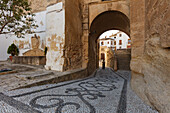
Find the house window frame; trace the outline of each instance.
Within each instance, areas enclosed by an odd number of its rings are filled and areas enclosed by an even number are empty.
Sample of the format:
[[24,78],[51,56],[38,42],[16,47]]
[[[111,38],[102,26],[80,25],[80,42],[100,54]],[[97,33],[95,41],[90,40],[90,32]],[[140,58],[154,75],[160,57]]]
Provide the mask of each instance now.
[[122,45],[122,40],[119,40],[119,45]]

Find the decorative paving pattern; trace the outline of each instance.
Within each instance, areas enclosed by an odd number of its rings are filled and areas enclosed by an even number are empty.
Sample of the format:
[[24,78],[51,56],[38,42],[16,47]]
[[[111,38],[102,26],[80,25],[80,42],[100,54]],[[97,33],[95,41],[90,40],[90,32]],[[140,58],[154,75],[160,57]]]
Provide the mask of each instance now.
[[[121,73],[116,73],[111,70],[112,69],[107,69],[103,70],[101,69],[96,72],[96,73],[95,77],[92,77],[84,79],[67,82],[56,84],[47,85],[24,89],[12,91],[13,92],[0,93],[0,101],[10,106],[11,107],[7,107],[4,109],[13,109],[18,113],[73,113],[126,113],[127,103],[127,87],[128,81],[122,76],[120,76]],[[123,73],[125,77],[127,77],[129,73]],[[2,111],[4,111],[2,106],[0,102],[0,105],[2,108]]]

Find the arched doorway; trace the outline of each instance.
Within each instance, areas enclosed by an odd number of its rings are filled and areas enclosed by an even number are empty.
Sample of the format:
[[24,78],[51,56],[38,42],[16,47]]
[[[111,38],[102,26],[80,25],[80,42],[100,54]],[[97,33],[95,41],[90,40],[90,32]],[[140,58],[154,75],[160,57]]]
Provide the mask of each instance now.
[[[110,30],[105,32],[98,38],[99,48],[99,68],[103,67],[103,63],[105,63],[105,67],[116,68],[119,70],[130,70],[131,51],[131,40],[129,36],[125,33],[119,30]],[[116,62],[117,60],[117,65],[115,64]]]
[[130,36],[130,23],[129,19],[126,15],[119,11],[107,11],[100,14],[95,18],[90,26],[89,40],[89,55],[88,53],[89,60],[88,65],[89,69],[88,69],[90,74],[91,73],[96,69],[97,69],[99,65],[98,63],[99,55],[98,56],[99,46],[97,40],[100,35],[104,32],[110,30],[120,30],[124,32],[129,36]]

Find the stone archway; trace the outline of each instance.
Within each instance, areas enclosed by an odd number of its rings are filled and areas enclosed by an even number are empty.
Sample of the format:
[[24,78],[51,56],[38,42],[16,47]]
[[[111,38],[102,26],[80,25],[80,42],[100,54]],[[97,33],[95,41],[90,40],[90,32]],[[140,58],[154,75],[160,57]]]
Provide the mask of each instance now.
[[98,15],[92,22],[90,26],[90,30],[88,42],[89,44],[88,52],[89,51],[88,57],[89,59],[88,65],[89,69],[88,68],[89,73],[92,73],[97,67],[98,69],[98,53],[97,40],[100,35],[104,32],[108,30],[120,30],[124,32],[128,35],[130,36],[130,22],[128,17],[123,13],[119,11],[114,11],[115,10],[111,11],[106,11]]

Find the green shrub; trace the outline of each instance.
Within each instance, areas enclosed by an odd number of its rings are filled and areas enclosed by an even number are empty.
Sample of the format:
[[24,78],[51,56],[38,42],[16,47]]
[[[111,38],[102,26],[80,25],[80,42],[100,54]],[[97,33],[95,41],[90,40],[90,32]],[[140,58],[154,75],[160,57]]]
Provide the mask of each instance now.
[[7,53],[13,55],[11,56],[16,56],[14,55],[18,56],[19,52],[19,50],[15,44],[14,43],[12,44],[8,47]]

